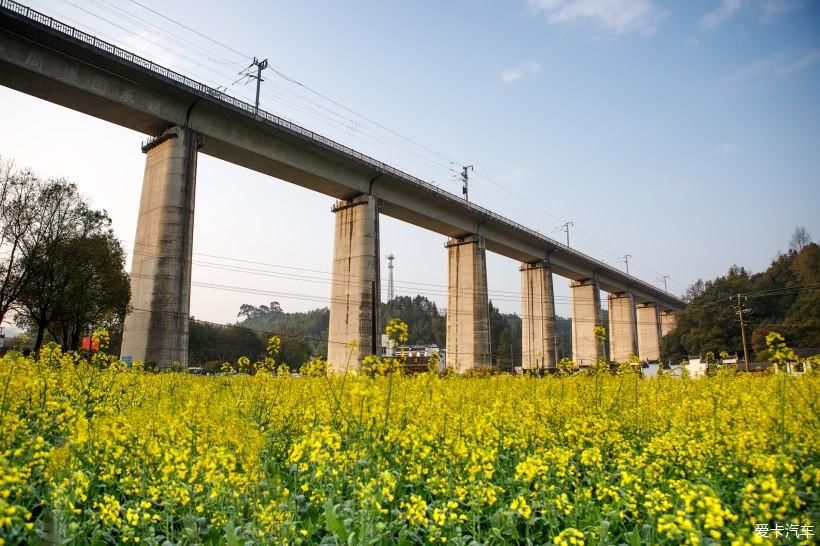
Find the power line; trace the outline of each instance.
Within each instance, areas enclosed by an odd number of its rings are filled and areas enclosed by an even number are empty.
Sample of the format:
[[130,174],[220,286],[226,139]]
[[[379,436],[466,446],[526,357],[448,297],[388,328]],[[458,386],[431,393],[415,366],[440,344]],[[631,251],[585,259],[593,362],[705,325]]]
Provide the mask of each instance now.
[[[402,139],[426,150],[442,158],[448,162],[448,166],[444,167],[451,171],[453,171],[449,165],[454,165],[453,161],[443,154],[431,148],[425,146],[390,129],[351,109],[295,79],[272,67],[271,68],[281,77],[291,83],[295,84],[361,118],[376,126],[381,128]],[[130,0],[135,4],[197,35],[245,57],[245,55],[229,46],[176,21],[162,14],[158,11],[149,7],[142,3],[135,0]],[[71,5],[85,12],[119,28],[125,28],[86,10],[67,0],[63,0]],[[483,177],[493,184],[519,199],[516,195],[487,177]],[[258,96],[259,83],[262,78],[257,75],[257,94]],[[146,21],[131,14],[128,15],[142,21]],[[259,102],[257,95],[256,108],[258,108]],[[127,14],[129,13],[119,8],[115,8]],[[151,23],[146,24],[150,24],[156,28],[161,28]],[[94,0],[98,3],[103,0]],[[195,47],[200,47],[190,42]],[[527,200],[523,202],[530,204]]]
[[[352,109],[290,76],[275,67],[271,65],[271,70],[284,80],[298,86],[348,112],[356,116],[402,140],[424,150],[428,151],[445,160],[448,163],[444,167],[452,171],[451,165],[455,165],[454,161],[435,150],[422,144],[391,129]],[[172,19],[136,0],[128,0],[133,3],[176,25],[181,27],[226,49],[240,55],[246,59],[251,57],[227,45],[197,31]],[[328,108],[322,107],[324,109],[330,111]]]
[[[192,265],[254,275],[316,283],[361,286],[371,284],[372,278],[355,275],[349,275],[335,276],[330,272],[319,270],[269,264],[247,260],[234,259],[210,254],[194,253],[201,256],[205,256],[242,263],[248,263],[320,274],[325,276],[320,277],[283,273],[261,269],[238,266],[195,260],[191,260]],[[406,291],[417,290],[420,295],[446,296],[452,292],[448,285],[432,283],[404,281],[395,284],[400,287],[405,287]],[[488,289],[487,293],[494,301],[519,302],[521,297],[521,291],[493,290]],[[591,299],[569,296],[553,295],[552,299],[543,302],[554,301],[558,303],[566,303],[572,301],[585,301]],[[461,295],[477,295],[480,291],[474,288],[459,288],[454,292]],[[134,250],[134,254],[145,257],[161,258],[161,255]]]
[[[442,165],[450,171],[454,170],[449,165],[456,165],[455,161],[441,153],[401,134],[336,101],[324,94],[291,77],[274,67],[270,67],[274,72],[285,80],[301,87],[337,106],[394,135],[405,141],[430,152],[447,161],[448,165]],[[514,195],[506,188],[496,183],[487,177],[483,177],[508,193]],[[181,24],[179,25],[201,36],[205,36]],[[170,19],[160,14],[155,10],[150,10],[166,19]],[[137,2],[133,2],[145,8],[146,6]],[[224,44],[216,42],[224,47],[229,47]],[[176,24],[180,24],[172,20],[170,20]]]
[[146,5],[136,0],[128,0],[132,3],[172,23],[194,34],[226,49],[236,54],[245,59],[250,59],[251,56],[241,52],[232,47],[227,45],[222,42],[216,40],[211,36],[202,33],[177,21]]
[[125,20],[136,21],[141,24],[149,26],[172,40],[189,45],[205,53],[210,61],[222,64],[231,65],[237,65],[240,61],[232,61],[200,45],[185,38],[178,33],[171,32],[158,25],[151,22],[128,11],[121,7],[106,0],[91,0],[105,10]]
[[[85,9],[78,5],[67,0],[63,0],[68,4],[81,11],[104,22],[139,38],[144,39],[143,35],[137,32],[133,31]],[[114,7],[123,13],[115,13],[118,17],[123,18],[127,17],[139,20],[151,25],[162,32],[175,37],[175,34],[167,31],[156,25],[145,21],[145,20],[127,12],[118,7]],[[185,59],[215,74],[219,74],[221,78],[226,78],[225,74],[214,69],[184,55],[175,50],[174,55],[180,58]],[[383,137],[373,137],[373,142],[378,146],[388,151],[391,155],[396,153],[396,149],[386,145]],[[334,115],[340,115],[334,111],[309,100],[297,94],[296,97],[301,101],[305,101],[318,107]],[[193,43],[183,38],[182,40],[203,51],[208,55],[218,55]],[[435,160],[431,160],[425,155],[411,150],[412,153],[423,159],[436,163]],[[452,168],[448,165],[438,164],[444,168],[452,172]],[[316,118],[325,121],[329,119],[325,116],[321,115]],[[341,117],[355,124],[353,121],[343,116]],[[96,34],[104,34],[98,31],[95,31]],[[107,12],[114,13],[109,8]],[[354,129],[359,133],[361,129]],[[150,11],[158,13],[155,9]],[[104,0],[93,0],[99,2]],[[286,93],[291,93],[287,89]],[[344,124],[343,128],[348,128]],[[252,99],[248,102],[254,102]],[[240,93],[241,96],[245,96]]]
[[[344,275],[340,281],[330,271],[256,261],[205,253],[194,252],[195,255],[226,261],[322,275],[321,277],[306,275],[291,274],[219,263],[190,260],[193,265],[243,273],[315,283],[355,285],[360,284],[369,284],[373,280],[355,275]],[[447,296],[450,292],[450,287],[445,284],[408,281],[396,283],[400,287],[406,288],[402,292],[409,293],[413,291],[420,295]],[[487,295],[495,301],[516,302],[520,301],[521,291],[491,290],[487,289]],[[536,300],[545,303],[570,303],[574,301],[587,301],[591,298],[580,298],[576,296],[563,296],[553,294],[553,298]],[[820,283],[799,285],[787,288],[790,294],[802,291],[820,289]],[[714,300],[690,303],[691,306],[716,306],[725,301],[725,296],[715,296]],[[781,295],[771,290],[742,293],[743,297],[765,297]],[[460,289],[456,292],[463,295],[475,295],[480,292],[475,289]],[[134,253],[142,256],[159,258],[161,255],[134,250]],[[600,298],[601,303],[608,301],[604,298]]]
[[[279,70],[271,67],[282,78],[289,82],[299,86],[326,100],[395,135],[404,140],[431,152],[444,159],[451,165],[455,163],[451,159],[437,151],[425,146],[394,131],[349,108],[295,79],[285,74]],[[162,14],[158,11],[149,7],[142,3],[135,0],[130,0],[135,4],[201,37],[205,38],[214,43],[243,56],[247,56],[229,46],[180,23]],[[261,76],[257,73],[257,99],[255,102],[257,110],[259,105],[258,93]],[[63,0],[79,9],[99,18],[99,16],[88,11],[67,0]],[[500,187],[512,195],[506,188],[485,177],[490,182]],[[101,17],[102,20],[119,27],[124,28],[114,23]],[[138,18],[140,20],[145,21],[144,19]],[[264,63],[262,60],[259,64]],[[98,2],[102,0],[94,0]],[[137,17],[131,14],[132,17]],[[152,26],[159,28],[155,25]]]
[[[84,8],[69,0],[61,0],[65,3],[86,14],[130,35],[134,36],[140,39],[145,39],[139,33],[89,10]],[[175,49],[174,55],[179,58],[185,60],[206,70],[211,73],[225,78],[224,74],[213,67],[202,63],[176,50]],[[107,40],[113,42],[123,42],[120,40],[113,39],[95,29],[93,34],[105,36]],[[211,78],[203,78],[198,74],[196,78],[205,81],[211,80]],[[195,72],[189,69],[188,72]]]

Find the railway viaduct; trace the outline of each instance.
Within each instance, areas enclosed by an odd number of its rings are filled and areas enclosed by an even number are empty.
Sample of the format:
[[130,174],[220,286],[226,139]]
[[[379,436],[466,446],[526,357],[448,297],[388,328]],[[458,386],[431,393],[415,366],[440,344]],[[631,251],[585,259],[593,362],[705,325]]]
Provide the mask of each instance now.
[[684,302],[664,291],[526,227],[370,157],[97,38],[11,0],[0,0],[0,84],[150,136],[143,149],[146,159],[131,277],[133,311],[125,319],[122,354],[164,366],[175,361],[187,366],[188,328],[197,159],[200,152],[336,198],[328,358],[337,372],[378,350],[380,285],[379,216],[387,215],[445,236],[448,259],[448,281],[446,343],[448,366],[459,372],[490,365],[489,317],[485,257],[487,250],[520,261],[524,368],[556,368],[553,274],[570,279],[573,361],[590,366],[603,352],[592,330],[601,322],[601,291],[608,293],[610,358],[621,361],[634,353],[647,360],[659,359],[660,337],[674,328]]

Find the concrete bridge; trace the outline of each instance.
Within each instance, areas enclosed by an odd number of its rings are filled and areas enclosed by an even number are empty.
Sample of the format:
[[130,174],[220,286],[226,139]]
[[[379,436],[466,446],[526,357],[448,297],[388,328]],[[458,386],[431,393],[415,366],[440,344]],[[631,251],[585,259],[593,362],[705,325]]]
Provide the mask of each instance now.
[[186,365],[197,155],[204,153],[336,198],[328,358],[336,370],[358,365],[359,358],[378,351],[380,324],[378,313],[380,294],[379,215],[384,214],[444,235],[448,257],[447,363],[458,372],[490,365],[489,322],[485,254],[488,250],[520,261],[524,368],[556,367],[553,273],[571,280],[574,361],[589,366],[603,353],[592,328],[601,323],[600,291],[608,292],[610,357],[621,362],[633,353],[652,361],[659,357],[660,337],[675,327],[676,313],[685,307],[681,300],[649,284],[515,222],[363,154],[69,26],[10,0],[0,0],[0,84],[151,136],[143,148],[146,161],[131,277],[133,311],[125,320],[122,354],[162,365],[175,361]]

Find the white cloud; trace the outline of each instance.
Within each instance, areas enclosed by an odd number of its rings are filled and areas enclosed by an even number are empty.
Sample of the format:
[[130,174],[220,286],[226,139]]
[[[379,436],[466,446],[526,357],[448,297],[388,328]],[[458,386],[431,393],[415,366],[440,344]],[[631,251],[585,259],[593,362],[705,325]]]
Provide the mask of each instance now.
[[780,67],[777,74],[782,77],[801,70],[807,69],[816,63],[820,58],[820,49],[812,49],[799,58]]
[[665,11],[659,8],[654,4],[654,0],[527,0],[530,8],[537,13],[544,13],[551,23],[562,23],[585,19],[590,19],[607,29],[619,33],[638,32],[644,34],[650,34],[655,31],[665,15]]
[[527,61],[505,70],[502,74],[501,78],[504,83],[510,83],[518,80],[526,76],[534,76],[540,72],[541,66],[537,62]]
[[721,0],[720,4],[713,10],[702,17],[700,21],[700,26],[703,28],[712,29],[719,26],[737,12],[743,6],[743,0]]

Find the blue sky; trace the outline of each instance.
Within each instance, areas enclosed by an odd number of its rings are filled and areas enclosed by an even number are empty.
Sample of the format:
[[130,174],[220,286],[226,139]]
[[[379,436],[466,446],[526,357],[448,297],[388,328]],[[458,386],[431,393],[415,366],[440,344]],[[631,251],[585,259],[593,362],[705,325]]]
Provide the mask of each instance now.
[[[461,189],[453,171],[474,163],[471,199],[557,239],[565,236],[555,227],[571,220],[570,244],[617,267],[628,252],[631,273],[658,285],[661,275],[670,275],[669,289],[679,294],[697,278],[714,278],[736,263],[760,272],[787,244],[794,227],[804,225],[817,240],[820,227],[820,3],[815,0],[713,0],[678,2],[643,0],[557,0],[412,2],[384,1],[225,2],[133,0],[32,0],[29,5],[184,73],[243,97],[252,96],[252,85],[233,84],[251,55],[269,59],[274,68],[337,102],[330,101],[267,70],[262,90],[262,106],[458,193]],[[233,319],[240,304],[279,301],[287,311],[318,307],[328,297],[333,223],[330,198],[202,156],[198,174],[192,314],[221,323]],[[127,249],[133,241],[144,158],[138,148],[145,136],[0,88],[0,155],[48,174],[73,178],[96,206],[108,209]],[[385,217],[382,222],[382,254],[396,254],[396,282],[399,293],[424,293],[443,305],[446,277],[444,238]],[[518,264],[500,256],[488,256],[488,280],[492,299],[505,311],[518,311]],[[559,314],[568,316],[566,281],[556,277]],[[213,283],[241,287],[247,294],[202,286]],[[167,19],[181,21],[200,35],[179,27]]]

